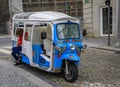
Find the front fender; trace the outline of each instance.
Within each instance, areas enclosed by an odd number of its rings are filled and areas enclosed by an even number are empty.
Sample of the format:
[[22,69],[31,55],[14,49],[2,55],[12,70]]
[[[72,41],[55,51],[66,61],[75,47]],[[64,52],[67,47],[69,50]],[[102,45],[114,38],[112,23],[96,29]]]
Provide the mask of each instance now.
[[65,59],[72,61],[80,61],[80,56],[79,56],[76,54],[63,54],[61,57],[62,60]]
[[[59,58],[56,54],[56,56],[54,56],[54,68],[61,68],[64,63],[64,60],[67,60],[76,64],[77,66],[79,64],[80,60],[80,56],[79,56],[76,54],[62,54]],[[72,57],[74,58],[71,58]]]

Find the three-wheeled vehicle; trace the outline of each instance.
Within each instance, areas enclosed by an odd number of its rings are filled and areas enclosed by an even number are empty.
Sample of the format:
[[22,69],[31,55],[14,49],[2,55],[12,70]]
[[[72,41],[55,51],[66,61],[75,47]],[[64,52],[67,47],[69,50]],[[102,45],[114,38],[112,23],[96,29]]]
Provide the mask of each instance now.
[[24,32],[23,34],[22,45],[22,51],[20,52],[22,56],[21,59],[21,61],[32,66],[46,71],[55,73],[62,72],[63,75],[66,81],[73,82],[77,79],[78,75],[78,65],[80,61],[81,50],[83,46],[82,43],[82,35],[80,31],[80,24],[78,19],[59,12],[48,11],[44,11],[42,12],[34,12],[20,13],[16,14],[13,16],[12,25],[12,47],[15,47],[16,45],[17,38],[15,33],[18,28],[22,28]]

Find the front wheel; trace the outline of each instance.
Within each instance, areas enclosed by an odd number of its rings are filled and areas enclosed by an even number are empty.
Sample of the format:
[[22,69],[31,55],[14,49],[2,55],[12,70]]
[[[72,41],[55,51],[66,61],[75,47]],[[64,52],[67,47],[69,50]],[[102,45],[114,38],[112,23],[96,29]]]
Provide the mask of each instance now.
[[66,74],[66,70],[64,68],[64,79],[69,82],[73,82],[77,79],[78,75],[78,68],[75,64],[71,63],[68,65],[68,74]]

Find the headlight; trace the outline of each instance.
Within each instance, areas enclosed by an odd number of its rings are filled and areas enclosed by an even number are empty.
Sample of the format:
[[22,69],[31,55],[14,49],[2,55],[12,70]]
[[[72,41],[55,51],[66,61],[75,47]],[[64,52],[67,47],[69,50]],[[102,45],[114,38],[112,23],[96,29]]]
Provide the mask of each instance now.
[[57,55],[58,53],[58,57],[59,59],[61,55],[65,52],[66,48],[64,45],[64,47],[54,46],[54,49],[58,52]]
[[62,51],[62,48],[59,47],[58,50],[59,52]]
[[66,50],[66,49],[65,45],[64,47],[57,46],[53,46],[55,47],[53,48],[59,52],[62,52]]
[[75,45],[71,44],[70,46],[71,50],[75,50]]

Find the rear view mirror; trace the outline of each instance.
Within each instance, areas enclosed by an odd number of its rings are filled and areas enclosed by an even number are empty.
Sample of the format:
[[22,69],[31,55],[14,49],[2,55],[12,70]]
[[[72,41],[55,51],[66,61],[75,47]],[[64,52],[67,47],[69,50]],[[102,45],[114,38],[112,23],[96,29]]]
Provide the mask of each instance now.
[[85,28],[83,31],[83,36],[86,36],[87,34],[87,30]]
[[82,48],[85,49],[87,48],[87,45],[85,43]]
[[41,32],[41,39],[46,39],[47,35],[46,36],[46,32]]

